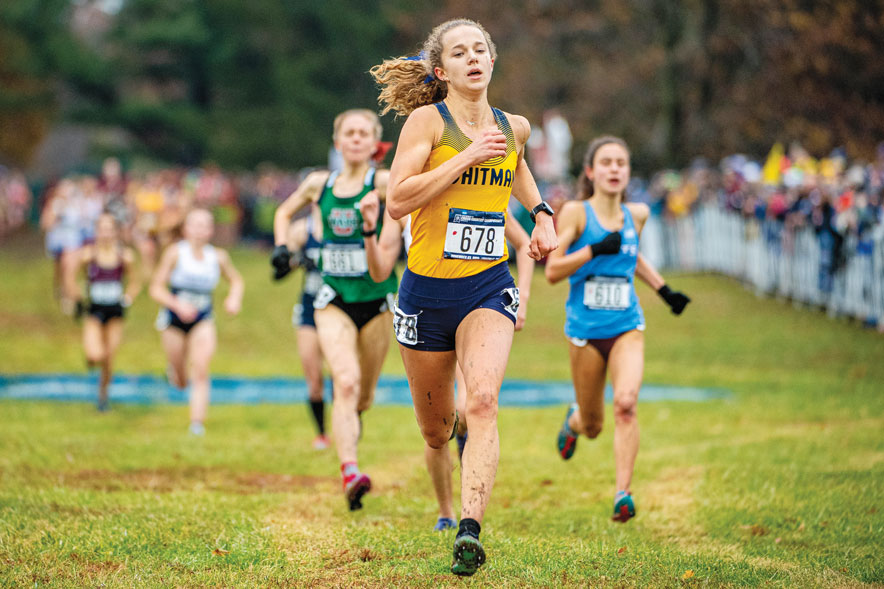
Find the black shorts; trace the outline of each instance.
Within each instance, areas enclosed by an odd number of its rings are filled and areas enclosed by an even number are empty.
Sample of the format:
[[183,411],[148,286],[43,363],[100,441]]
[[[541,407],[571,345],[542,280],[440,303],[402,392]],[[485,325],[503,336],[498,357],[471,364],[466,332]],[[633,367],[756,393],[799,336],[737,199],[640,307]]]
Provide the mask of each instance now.
[[391,310],[393,298],[392,293],[383,298],[367,301],[346,303],[329,284],[324,284],[320,289],[314,300],[314,309],[323,309],[330,304],[340,308],[353,322],[359,331],[375,317]]
[[200,312],[194,320],[190,322],[185,322],[172,311],[166,308],[161,309],[156,320],[155,326],[160,332],[167,328],[172,327],[180,330],[187,334],[199,323],[204,320],[213,318],[212,307]]
[[119,318],[123,318],[125,311],[121,304],[106,305],[90,304],[87,314],[95,318],[103,325],[108,323],[112,319]]

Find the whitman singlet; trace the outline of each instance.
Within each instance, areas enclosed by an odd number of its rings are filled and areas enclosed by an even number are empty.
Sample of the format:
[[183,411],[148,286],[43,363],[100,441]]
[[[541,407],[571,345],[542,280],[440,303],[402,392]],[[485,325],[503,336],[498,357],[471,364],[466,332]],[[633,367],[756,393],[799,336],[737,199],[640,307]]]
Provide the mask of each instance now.
[[[504,113],[492,107],[498,129],[505,135],[507,147],[506,155],[490,159],[467,169],[444,191],[423,207],[411,213],[411,244],[408,257],[408,269],[418,275],[437,278],[461,278],[477,274],[507,259],[508,255],[504,232],[508,205],[512,190],[518,158],[513,131]],[[444,122],[444,130],[437,144],[433,147],[428,160],[429,170],[435,169],[467,148],[473,142],[459,129],[444,101],[435,104]]]

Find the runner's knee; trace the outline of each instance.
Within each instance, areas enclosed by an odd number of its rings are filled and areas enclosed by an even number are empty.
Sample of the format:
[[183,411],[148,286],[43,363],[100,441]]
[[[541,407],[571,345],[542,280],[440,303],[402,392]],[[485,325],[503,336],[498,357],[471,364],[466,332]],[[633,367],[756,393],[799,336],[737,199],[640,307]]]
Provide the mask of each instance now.
[[485,390],[479,389],[469,395],[467,399],[466,411],[468,420],[473,424],[477,420],[495,420],[498,412],[498,406],[497,395],[490,390]]
[[350,403],[354,403],[358,402],[358,396],[360,384],[360,379],[358,374],[354,373],[336,375],[334,378],[334,394],[336,402],[338,399]]
[[187,387],[188,383],[187,378],[183,374],[176,371],[172,376],[171,380],[173,385],[179,389],[183,389]]
[[636,411],[637,391],[626,390],[615,391],[614,402],[614,412],[615,418],[619,421],[630,421],[636,417]]
[[587,438],[593,439],[599,436],[602,431],[603,427],[603,422],[600,420],[591,419],[593,420],[588,420],[582,421],[582,432]]
[[422,436],[429,447],[437,450],[446,447],[450,440],[451,434],[451,424],[449,424],[446,431],[444,431],[438,427],[428,428],[421,427]]
[[360,398],[357,404],[357,411],[361,413],[362,412],[366,411],[371,408],[373,401],[373,394],[364,398]]

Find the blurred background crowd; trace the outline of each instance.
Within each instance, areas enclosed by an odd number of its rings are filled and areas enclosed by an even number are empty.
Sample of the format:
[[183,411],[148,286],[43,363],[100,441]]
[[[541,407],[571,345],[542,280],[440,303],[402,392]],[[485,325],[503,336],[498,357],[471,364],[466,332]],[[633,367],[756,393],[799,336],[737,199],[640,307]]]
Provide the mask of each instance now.
[[[842,149],[816,159],[795,142],[786,148],[776,143],[767,156],[756,161],[744,155],[730,155],[714,165],[701,158],[682,170],[661,170],[647,179],[634,176],[627,198],[648,203],[654,216],[642,244],[647,256],[664,269],[723,271],[754,285],[761,294],[781,295],[826,308],[834,315],[854,316],[871,326],[883,325],[881,292],[884,231],[884,142],[878,148],[875,161],[850,161]],[[102,211],[110,211],[120,222],[126,240],[138,250],[145,273],[149,275],[162,248],[180,237],[180,227],[186,212],[195,206],[211,210],[216,222],[216,243],[229,246],[242,242],[271,245],[274,209],[294,190],[309,170],[285,171],[267,163],[250,172],[231,173],[213,165],[153,169],[149,171],[125,171],[117,158],[106,158],[99,172],[69,174],[34,192],[22,171],[0,168],[0,208],[3,234],[27,229],[29,222],[38,224],[45,234],[46,253],[60,264],[65,254],[91,241],[95,220]],[[567,166],[571,140],[566,121],[556,112],[553,124],[561,134],[556,141],[548,131],[551,119],[540,125],[528,153],[545,197],[557,208],[576,193]],[[737,233],[702,231],[710,211],[740,223]],[[840,290],[849,290],[850,272],[858,273],[859,288],[852,296],[862,302],[854,304],[836,303],[840,276],[846,284]],[[792,283],[800,279],[788,273],[802,272],[813,277],[812,293],[801,295]],[[526,210],[516,209],[514,217],[530,230]],[[720,251],[729,261],[709,261],[711,251]],[[755,246],[761,253],[740,255],[740,248]],[[782,266],[812,266],[812,270],[781,270]],[[814,242],[802,249],[802,239]]]

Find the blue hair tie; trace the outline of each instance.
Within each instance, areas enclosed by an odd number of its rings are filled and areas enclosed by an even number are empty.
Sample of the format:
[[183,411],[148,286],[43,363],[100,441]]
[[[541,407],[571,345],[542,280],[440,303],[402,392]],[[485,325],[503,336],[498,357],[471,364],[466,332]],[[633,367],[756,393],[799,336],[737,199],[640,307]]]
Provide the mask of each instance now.
[[[426,56],[424,51],[421,51],[420,53],[414,56],[405,57],[400,59],[410,61],[423,61]],[[423,81],[423,84],[429,84],[435,79],[433,75],[427,75]]]

